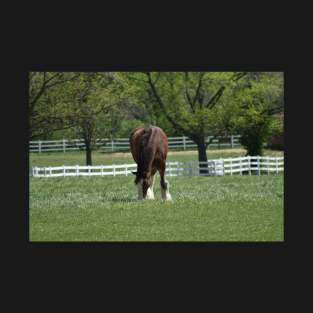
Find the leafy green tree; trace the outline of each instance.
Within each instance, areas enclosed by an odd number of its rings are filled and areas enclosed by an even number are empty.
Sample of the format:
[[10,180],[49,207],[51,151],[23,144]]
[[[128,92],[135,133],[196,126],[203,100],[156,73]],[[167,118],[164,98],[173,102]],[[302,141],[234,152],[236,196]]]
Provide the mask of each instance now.
[[[92,165],[92,150],[96,149],[96,140],[102,130],[103,135],[103,122],[105,123],[108,131],[112,131],[112,129],[108,129],[108,125],[109,117],[118,105],[121,100],[121,90],[122,86],[116,81],[111,73],[100,73],[94,72],[92,73],[79,73],[79,78],[64,86],[67,90],[67,95],[64,99],[63,114],[65,119],[68,120],[71,125],[73,125],[79,137],[84,139],[86,155],[86,165]],[[113,124],[111,118],[111,126]]]
[[[144,101],[149,104],[149,109],[159,116],[164,116],[174,129],[179,133],[187,136],[197,144],[199,161],[204,162],[208,160],[206,150],[209,144],[218,136],[227,134],[231,126],[232,110],[232,103],[228,103],[230,93],[240,79],[246,75],[246,73],[236,72],[219,73],[201,72],[142,72],[140,73],[123,73],[124,77],[130,86],[130,88],[137,97],[137,103],[141,103]],[[200,173],[207,173],[207,166],[203,165]],[[213,136],[208,140],[208,135]]]
[[115,131],[111,126],[117,124],[116,112],[119,111],[113,106],[118,106],[121,101],[121,95],[122,85],[114,78],[114,74],[109,72],[101,73],[94,72],[70,73],[32,72],[30,75],[29,104],[30,122],[30,139],[47,137],[58,131],[66,132],[66,130],[74,132],[78,137],[84,139],[86,150],[86,165],[92,165],[92,150],[96,147],[95,142],[100,130],[107,126],[107,133]]
[[56,100],[63,96],[62,95],[63,86],[69,82],[77,79],[77,73],[49,72],[29,72],[29,104],[28,108],[29,120],[29,140],[33,140],[37,138],[42,138],[52,133],[53,131],[66,128],[71,127],[64,118],[62,111],[59,106],[59,101]]
[[282,131],[282,125],[276,113],[282,113],[284,104],[283,97],[283,77],[282,73],[249,73],[241,82],[240,88],[234,91],[234,99],[238,106],[234,112],[233,122],[234,124],[234,131],[241,135],[240,141],[247,151],[247,155],[262,155],[264,144],[274,135]]
[[[63,131],[84,138],[86,149],[86,164],[92,164],[91,151],[96,148],[95,139],[101,137],[127,137],[133,127],[146,124],[154,124],[163,128],[169,136],[186,135],[197,144],[199,161],[207,161],[206,149],[214,138],[236,132],[241,135],[241,141],[250,155],[262,154],[263,145],[273,134],[282,129],[275,116],[283,111],[283,73],[237,72],[145,72],[129,73],[125,72],[111,73],[71,73],[31,72],[29,78],[29,93],[30,139],[41,138]],[[201,173],[207,173],[207,167],[203,166]]]
[[240,139],[240,143],[245,147],[247,151],[247,155],[255,156],[259,155],[263,155],[263,148],[265,143],[274,135],[280,132],[281,126],[277,118],[260,112],[252,108],[246,110],[243,116],[239,117],[237,121],[237,127],[236,125],[237,132],[241,135]]

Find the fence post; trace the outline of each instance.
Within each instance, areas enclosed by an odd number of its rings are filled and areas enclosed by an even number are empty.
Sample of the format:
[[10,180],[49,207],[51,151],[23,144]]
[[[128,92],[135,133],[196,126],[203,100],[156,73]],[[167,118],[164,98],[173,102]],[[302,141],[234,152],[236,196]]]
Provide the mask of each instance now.
[[186,149],[186,138],[187,137],[183,136],[183,145],[185,151]]
[[189,164],[188,171],[189,176],[192,176],[192,162],[190,161],[187,163]]
[[115,163],[113,166],[113,176],[115,176]]
[[257,156],[257,165],[258,175],[260,175],[260,156]]
[[79,165],[76,165],[76,176],[79,176]]
[[220,158],[215,162],[214,161],[215,174],[214,172],[215,176],[224,176],[224,167],[223,160],[224,159]]
[[248,160],[249,172],[250,177],[251,175],[251,158],[252,157],[248,156]]
[[66,150],[66,141],[63,137],[63,152],[67,151]]
[[277,156],[275,160],[276,162],[276,174],[278,174],[278,160]]
[[88,173],[90,177],[91,170],[90,165],[88,165]]
[[114,142],[115,141],[111,140],[111,147],[113,153],[114,151]]
[[234,146],[234,139],[232,134],[231,136],[231,148],[235,147]]
[[124,164],[125,166],[125,173],[127,177],[128,175],[128,168],[126,164]]
[[41,140],[39,140],[38,144],[39,142],[39,153],[41,153]]
[[65,177],[65,166],[63,164],[63,177]]
[[104,168],[103,164],[102,166],[101,164],[101,176],[105,175],[104,174],[103,170]]

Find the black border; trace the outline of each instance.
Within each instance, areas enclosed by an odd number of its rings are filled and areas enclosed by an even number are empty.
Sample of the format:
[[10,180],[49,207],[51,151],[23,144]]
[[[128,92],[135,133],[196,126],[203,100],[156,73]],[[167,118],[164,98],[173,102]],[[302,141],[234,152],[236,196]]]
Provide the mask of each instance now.
[[[3,133],[2,141],[6,148],[2,150],[4,172],[2,214],[8,213],[11,219],[2,218],[5,252],[2,256],[10,261],[3,268],[9,277],[5,290],[15,294],[8,305],[21,304],[42,308],[48,306],[59,310],[65,306],[72,309],[75,304],[89,309],[96,304],[103,308],[113,296],[114,307],[121,303],[140,305],[146,299],[150,299],[149,308],[161,302],[175,302],[175,309],[181,304],[193,307],[206,303],[211,310],[213,302],[219,309],[228,303],[231,309],[242,307],[269,309],[276,305],[277,309],[286,303],[303,305],[303,279],[307,277],[308,253],[311,249],[304,240],[310,238],[311,219],[305,217],[311,210],[311,175],[305,170],[299,170],[299,166],[310,161],[311,114],[306,112],[311,106],[311,81],[308,61],[304,60],[309,54],[309,17],[293,4],[292,14],[288,14],[288,4],[280,5],[253,4],[225,3],[219,8],[212,2],[203,7],[193,3],[179,3],[172,9],[169,3],[135,7],[134,2],[127,8],[121,4],[114,10],[106,4],[95,10],[94,6],[71,4],[35,6],[15,6],[8,22],[4,24],[5,40],[2,51],[10,51],[2,57],[8,70],[3,83],[1,103],[5,109],[2,116]],[[59,244],[29,245],[25,239],[25,206],[28,201],[28,133],[26,72],[32,69],[85,70],[210,70],[285,71],[285,179],[284,183],[285,243],[229,243],[148,245],[144,244],[112,245]],[[193,295],[191,291],[196,292],[197,300],[188,303],[187,298]],[[297,292],[301,292],[301,301],[294,302]],[[178,291],[178,298],[172,297]]]

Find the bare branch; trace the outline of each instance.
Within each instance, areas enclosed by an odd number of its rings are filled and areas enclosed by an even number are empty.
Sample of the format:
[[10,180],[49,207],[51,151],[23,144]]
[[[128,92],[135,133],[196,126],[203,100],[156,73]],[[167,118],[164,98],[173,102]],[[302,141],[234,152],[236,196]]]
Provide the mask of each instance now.
[[32,112],[35,104],[37,104],[36,103],[46,90],[56,85],[65,83],[66,82],[71,81],[77,78],[79,74],[79,73],[76,74],[69,78],[66,78],[62,80],[57,80],[54,82],[49,84],[49,82],[51,82],[57,78],[57,77],[61,78],[62,77],[62,73],[59,73],[59,72],[54,75],[53,75],[48,79],[46,79],[46,72],[43,72],[43,83],[39,91],[38,92],[30,102],[30,112]]
[[[212,108],[216,105],[223,93],[226,88],[225,86],[221,86],[215,94],[209,101],[206,106],[208,108]],[[235,73],[230,79],[231,81],[235,81],[236,82],[243,77],[247,75],[247,72],[243,72],[241,73]]]
[[193,100],[192,105],[194,106],[197,99],[198,99],[200,90],[201,89],[202,81],[204,74],[203,72],[202,74],[201,72],[199,81],[195,96]]
[[156,79],[153,83],[153,85],[155,85],[159,79],[161,74],[162,73],[158,72],[158,75]]
[[188,72],[185,72],[185,93],[187,100],[188,104],[189,104],[191,109],[194,114],[195,112],[193,102],[192,103],[191,97],[189,93],[187,84],[188,84],[189,79]]
[[206,105],[206,107],[211,109],[212,108],[214,107],[222,95],[225,89],[225,86],[221,86],[215,94],[208,102]]
[[64,80],[59,80],[53,83],[52,83],[46,87],[46,89],[50,88],[56,85],[66,83],[64,82],[69,82],[75,80],[79,75],[79,73],[76,74],[72,76],[73,77],[62,79]]
[[240,72],[242,73],[238,72],[240,73],[235,73],[231,79],[233,81],[237,81],[248,74],[248,72]]

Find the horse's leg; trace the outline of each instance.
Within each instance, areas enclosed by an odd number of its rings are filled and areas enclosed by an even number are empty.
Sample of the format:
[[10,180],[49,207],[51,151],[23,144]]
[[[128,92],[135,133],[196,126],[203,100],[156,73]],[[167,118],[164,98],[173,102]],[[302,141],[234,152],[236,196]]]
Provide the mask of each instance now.
[[138,200],[142,200],[143,198],[143,193],[142,180],[140,180],[137,185],[138,189]]
[[151,172],[151,177],[152,183],[150,187],[149,187],[147,191],[147,195],[146,198],[149,199],[155,199],[154,194],[153,188],[154,184],[156,169],[153,169]]
[[161,191],[161,195],[163,200],[172,200],[169,190],[169,183],[166,179],[165,181],[165,173],[166,163],[164,162],[163,161],[159,169],[160,176],[161,180],[160,179]]

